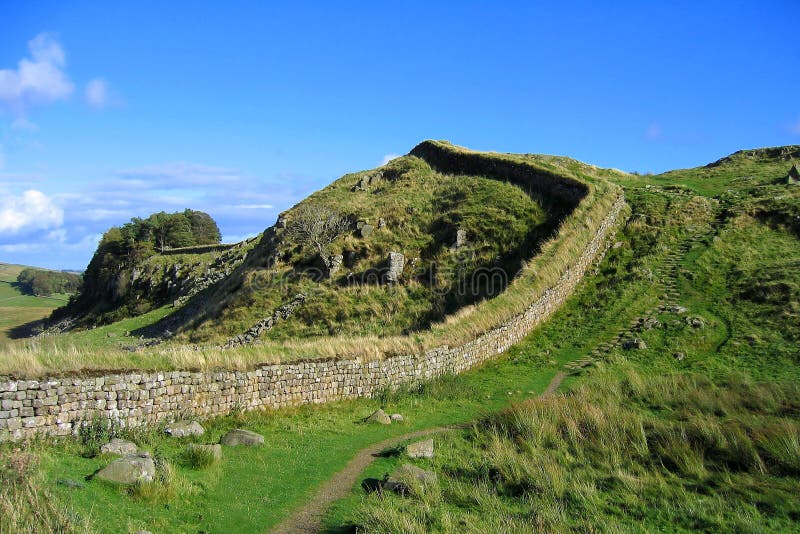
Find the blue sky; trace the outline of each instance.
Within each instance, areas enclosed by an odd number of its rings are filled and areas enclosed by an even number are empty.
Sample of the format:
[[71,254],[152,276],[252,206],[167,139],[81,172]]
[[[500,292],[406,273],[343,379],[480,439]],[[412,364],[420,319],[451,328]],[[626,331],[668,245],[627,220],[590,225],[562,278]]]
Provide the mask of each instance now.
[[236,240],[270,227],[279,212],[344,173],[377,166],[388,156],[405,153],[424,138],[446,139],[476,149],[568,155],[594,164],[644,172],[700,165],[739,149],[800,143],[800,45],[798,27],[800,5],[797,1],[625,3],[447,2],[282,3],[250,2],[39,2],[3,0],[0,11],[0,261],[60,268],[84,268],[104,230],[136,216],[188,207],[207,211],[219,222],[225,240]]

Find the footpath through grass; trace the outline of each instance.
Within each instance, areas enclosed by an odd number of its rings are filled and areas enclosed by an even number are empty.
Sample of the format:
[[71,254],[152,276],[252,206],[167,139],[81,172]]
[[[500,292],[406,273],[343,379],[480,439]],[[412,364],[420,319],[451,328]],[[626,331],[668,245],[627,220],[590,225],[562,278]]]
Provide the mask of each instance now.
[[[611,253],[598,274],[567,309],[525,343],[532,341],[570,316],[576,336],[587,336],[595,317],[602,318],[620,302],[646,312],[632,321],[621,311],[624,327],[581,359],[588,366],[567,395],[523,403],[484,419],[471,429],[436,437],[437,457],[415,463],[438,474],[438,483],[425,487],[412,484],[410,495],[370,493],[357,486],[350,498],[335,504],[328,517],[328,531],[410,532],[723,531],[752,532],[797,531],[800,518],[800,392],[797,385],[800,378],[800,250],[796,228],[782,214],[799,212],[800,189],[779,183],[785,163],[735,159],[724,174],[714,167],[707,177],[698,170],[645,179],[652,184],[677,181],[702,193],[719,194],[715,200],[695,195],[686,189],[630,188],[626,193],[633,209],[618,250]],[[401,453],[383,458],[364,475],[379,479],[408,459]]]

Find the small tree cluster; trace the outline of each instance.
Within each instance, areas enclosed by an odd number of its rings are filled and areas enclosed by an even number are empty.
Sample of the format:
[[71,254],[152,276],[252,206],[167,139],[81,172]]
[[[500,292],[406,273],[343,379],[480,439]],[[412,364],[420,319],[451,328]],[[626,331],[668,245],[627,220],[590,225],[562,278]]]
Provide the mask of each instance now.
[[77,291],[81,284],[81,276],[74,273],[44,270],[40,269],[27,268],[20,272],[17,278],[17,282],[21,285],[24,290],[37,296],[50,296],[54,294],[65,293],[73,293]]
[[163,212],[156,213],[145,219],[134,218],[120,228],[120,236],[129,250],[150,246],[162,251],[168,248],[175,248],[219,243],[221,239],[220,232],[216,223],[207,213],[187,209],[182,212],[178,212],[170,214]]

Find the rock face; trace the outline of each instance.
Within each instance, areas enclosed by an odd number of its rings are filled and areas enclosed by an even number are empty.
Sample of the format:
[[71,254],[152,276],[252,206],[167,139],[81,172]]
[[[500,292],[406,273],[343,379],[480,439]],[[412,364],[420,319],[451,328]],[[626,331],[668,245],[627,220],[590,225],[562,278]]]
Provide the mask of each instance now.
[[102,445],[100,450],[102,454],[113,454],[125,456],[126,455],[134,455],[138,453],[138,448],[136,444],[122,439],[114,438],[108,443]]
[[434,439],[429,439],[409,444],[406,448],[406,454],[411,458],[432,458],[434,455]]
[[402,422],[405,420],[404,419],[403,415],[396,413],[395,414],[391,414],[390,418],[392,422]]
[[261,435],[254,432],[243,429],[236,429],[229,432],[221,438],[220,443],[227,446],[237,446],[241,445],[248,446],[255,446],[263,444],[265,440],[264,436]]
[[705,325],[705,321],[700,317],[688,317],[687,316],[686,321],[688,325],[694,328],[703,328]]
[[405,262],[405,257],[403,254],[396,252],[390,252],[388,256],[387,263],[388,269],[386,275],[386,281],[389,283],[397,283],[401,277]]
[[374,231],[374,226],[373,226],[369,224],[365,224],[359,229],[359,233],[362,238],[367,238],[371,236]]
[[404,464],[387,477],[387,478],[382,484],[382,488],[387,491],[392,491],[401,494],[408,493],[411,485],[416,483],[420,485],[424,488],[436,483],[437,477],[435,473],[431,471],[427,471],[411,464]]
[[796,184],[800,183],[800,171],[798,171],[797,166],[793,165],[790,169],[788,175],[788,183],[792,184]]
[[306,298],[305,294],[301,293],[296,295],[293,299],[277,308],[272,315],[261,320],[249,329],[244,334],[240,334],[227,341],[222,347],[224,349],[250,344],[257,340],[263,333],[271,329],[280,320],[284,320],[292,316],[298,307],[304,303]]
[[465,246],[467,243],[467,232],[462,229],[457,229],[456,236],[455,247],[458,248]]
[[156,468],[153,460],[149,455],[143,454],[141,455],[129,455],[116,460],[101,470],[96,473],[95,477],[113,483],[126,485],[130,485],[142,482],[153,482],[156,472]]
[[326,265],[328,270],[327,274],[328,278],[331,278],[337,274],[341,268],[344,261],[344,256],[340,254],[329,256]]
[[673,354],[673,358],[677,361],[681,361],[685,359],[685,354],[681,352],[677,352]]
[[392,420],[382,409],[378,409],[365,419],[366,422],[371,423],[382,424],[387,425],[391,424]]
[[647,348],[646,344],[643,340],[639,338],[634,338],[636,339],[626,341],[623,345],[623,348],[627,350],[642,350]]
[[220,444],[189,444],[186,449],[191,452],[194,451],[201,451],[208,452],[212,455],[215,460],[220,460],[222,457],[222,449]]
[[205,432],[204,428],[196,421],[180,421],[170,424],[165,428],[165,432],[172,437],[180,437],[196,435],[203,435]]

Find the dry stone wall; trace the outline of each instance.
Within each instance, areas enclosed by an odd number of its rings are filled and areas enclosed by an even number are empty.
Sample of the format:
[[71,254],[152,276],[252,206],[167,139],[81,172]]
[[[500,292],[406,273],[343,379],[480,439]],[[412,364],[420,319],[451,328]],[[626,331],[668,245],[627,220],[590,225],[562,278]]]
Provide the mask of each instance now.
[[620,196],[577,261],[521,315],[459,347],[441,347],[416,355],[404,355],[370,361],[351,359],[311,361],[266,365],[247,371],[208,371],[130,372],[93,377],[55,377],[36,380],[13,380],[0,378],[0,439],[21,439],[40,433],[66,435],[76,432],[82,421],[98,415],[132,426],[157,423],[189,417],[204,417],[226,414],[239,409],[275,408],[313,403],[322,403],[354,397],[369,397],[385,388],[433,378],[448,373],[460,373],[496,356],[518,342],[556,310],[572,293],[586,271],[604,252],[608,235],[612,232],[625,200]]

